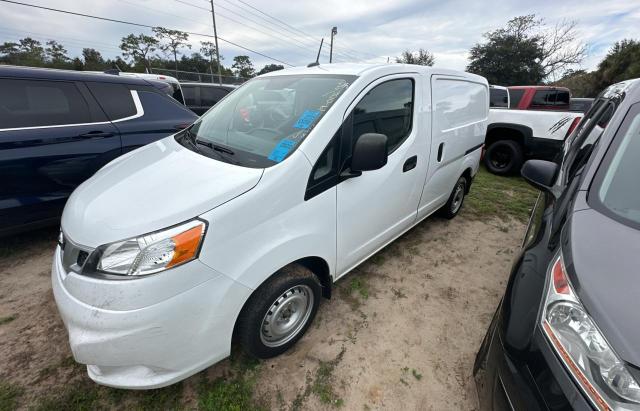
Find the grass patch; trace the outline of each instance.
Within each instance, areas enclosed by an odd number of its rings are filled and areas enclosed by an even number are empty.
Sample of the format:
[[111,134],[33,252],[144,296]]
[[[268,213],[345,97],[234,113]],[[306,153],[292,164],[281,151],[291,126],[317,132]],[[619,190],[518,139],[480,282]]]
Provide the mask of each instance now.
[[350,285],[350,289],[351,293],[355,292],[359,294],[362,298],[367,299],[369,296],[369,292],[368,287],[364,280],[359,277],[355,277],[351,279]]
[[18,398],[22,395],[23,390],[16,386],[6,382],[0,381],[0,411],[12,411],[17,408],[17,402]]
[[493,216],[503,218],[508,215],[526,223],[539,191],[533,188],[520,177],[514,176],[499,176],[489,173],[484,167],[480,167],[470,191],[465,201],[465,208],[466,214],[481,218]]
[[423,376],[415,369],[412,369],[412,374],[417,381],[421,380]]
[[74,383],[70,388],[60,393],[47,397],[42,398],[32,410],[38,411],[59,410],[68,410],[89,411],[94,410],[99,408],[100,396],[100,387],[93,383]]
[[11,322],[15,320],[18,317],[15,315],[9,315],[11,316],[1,317],[0,318],[0,325],[3,325]]
[[316,373],[315,379],[311,387],[311,391],[316,394],[322,403],[331,405],[335,407],[341,407],[345,403],[333,390],[332,379],[335,368],[341,361],[346,350],[343,348],[336,358],[330,361],[321,361]]
[[233,372],[233,376],[226,378],[221,377],[211,381],[204,377],[198,388],[198,409],[209,411],[225,411],[264,410],[265,408],[253,400],[253,389],[255,385],[260,364],[259,360],[250,357],[241,351],[238,351],[231,356],[231,364]]

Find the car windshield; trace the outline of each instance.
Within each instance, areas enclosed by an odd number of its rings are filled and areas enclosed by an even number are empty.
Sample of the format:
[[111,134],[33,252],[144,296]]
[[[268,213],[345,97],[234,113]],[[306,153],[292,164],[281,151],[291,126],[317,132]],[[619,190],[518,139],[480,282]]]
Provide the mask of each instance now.
[[615,215],[636,224],[640,224],[640,192],[637,188],[637,180],[640,175],[640,133],[640,112],[636,112],[634,117],[629,121],[629,125],[604,175],[598,191],[598,199],[603,206]]
[[195,150],[218,159],[247,167],[262,168],[271,166],[282,161],[295,150],[332,105],[355,80],[356,76],[324,75],[283,75],[253,79],[226,97],[210,110],[185,133],[190,139]]

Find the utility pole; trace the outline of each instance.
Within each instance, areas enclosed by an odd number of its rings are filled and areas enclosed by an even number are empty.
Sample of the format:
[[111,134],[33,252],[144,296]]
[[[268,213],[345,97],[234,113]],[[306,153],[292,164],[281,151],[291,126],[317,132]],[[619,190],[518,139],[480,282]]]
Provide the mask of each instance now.
[[332,56],[333,48],[334,36],[337,35],[337,27],[334,26],[331,31],[330,51],[330,63],[332,63]]
[[215,14],[214,5],[213,0],[210,1],[211,7],[212,18],[213,24],[214,34],[216,53],[216,57],[218,69],[218,76],[219,84],[222,85],[221,71],[221,67],[219,53],[218,41],[216,25]]

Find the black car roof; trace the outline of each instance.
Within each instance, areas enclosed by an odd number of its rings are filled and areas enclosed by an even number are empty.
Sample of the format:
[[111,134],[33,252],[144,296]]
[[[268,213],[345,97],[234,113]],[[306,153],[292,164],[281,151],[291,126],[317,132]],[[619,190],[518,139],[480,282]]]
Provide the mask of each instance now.
[[28,67],[4,65],[0,65],[0,77],[13,77],[56,80],[77,81],[87,81],[111,83],[142,85],[150,85],[147,81],[141,78],[100,73],[56,69]]

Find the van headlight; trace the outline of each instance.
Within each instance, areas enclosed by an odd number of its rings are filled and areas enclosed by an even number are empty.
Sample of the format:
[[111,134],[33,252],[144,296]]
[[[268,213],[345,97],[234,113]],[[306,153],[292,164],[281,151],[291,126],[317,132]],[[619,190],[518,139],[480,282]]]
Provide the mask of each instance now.
[[145,235],[101,246],[96,249],[95,268],[97,272],[117,275],[140,276],[156,273],[182,264],[192,260],[197,257],[206,229],[206,222],[199,220],[193,220],[183,224]]
[[566,272],[562,255],[554,259],[549,276],[550,280],[541,320],[542,329],[570,373],[597,409],[602,410],[635,409],[640,403],[640,386],[628,370],[625,364],[614,351],[587,312],[574,292]]

